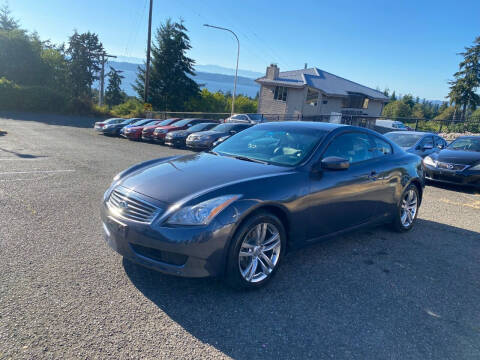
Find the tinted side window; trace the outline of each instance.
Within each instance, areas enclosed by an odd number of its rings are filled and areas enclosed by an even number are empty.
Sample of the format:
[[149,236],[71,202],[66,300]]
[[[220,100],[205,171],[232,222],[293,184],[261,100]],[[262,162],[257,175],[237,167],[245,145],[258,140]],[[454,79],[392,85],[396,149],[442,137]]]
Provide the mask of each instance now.
[[373,151],[374,155],[374,157],[381,157],[392,154],[392,149],[391,145],[387,142],[379,138],[380,137],[373,136],[374,147]]
[[240,124],[242,125],[238,125],[233,128],[233,130],[237,131],[241,131],[249,127],[249,126],[245,124]]
[[435,146],[441,149],[443,149],[445,146],[446,148],[446,144],[445,140],[439,137],[435,137]]
[[429,137],[426,137],[421,141],[419,145],[423,147],[423,146],[427,145],[427,144],[432,146],[433,148],[433,138],[431,136],[427,136]]
[[343,134],[335,138],[329,145],[322,158],[333,156],[344,158],[350,161],[351,164],[371,159],[373,158],[372,145],[368,134],[351,132],[353,133],[349,133]]

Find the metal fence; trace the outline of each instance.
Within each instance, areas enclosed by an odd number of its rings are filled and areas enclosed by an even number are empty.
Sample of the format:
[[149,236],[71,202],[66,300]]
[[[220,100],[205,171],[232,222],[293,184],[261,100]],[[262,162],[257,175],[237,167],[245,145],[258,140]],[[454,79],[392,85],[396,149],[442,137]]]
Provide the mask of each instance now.
[[[376,125],[376,120],[389,120],[400,121],[410,129],[408,130],[442,133],[471,133],[480,134],[480,117],[471,117],[463,120],[445,119],[405,118],[399,118],[350,114],[334,113],[310,116],[304,116],[300,114],[261,114],[266,122],[279,121],[305,121],[326,122],[353,125],[372,129],[382,133],[395,129],[382,127]],[[147,116],[151,118],[165,119],[177,117],[180,118],[197,118],[221,120],[225,119],[230,116],[230,113],[183,112],[150,112]]]

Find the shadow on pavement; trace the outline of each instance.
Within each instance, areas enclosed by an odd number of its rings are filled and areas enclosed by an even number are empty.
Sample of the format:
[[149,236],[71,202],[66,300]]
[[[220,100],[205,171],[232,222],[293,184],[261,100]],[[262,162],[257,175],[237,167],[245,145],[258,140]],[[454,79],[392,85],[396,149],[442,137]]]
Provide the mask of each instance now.
[[234,291],[217,279],[189,279],[172,277],[149,270],[124,259],[123,265],[127,275],[140,292],[193,336],[235,359],[269,358],[360,358],[463,358],[480,356],[480,287],[477,279],[480,268],[480,233],[419,219],[414,230],[404,234],[398,234],[381,227],[328,241],[293,252],[287,256],[273,281],[264,288],[256,291]]
[[436,182],[428,181],[426,185],[439,188],[446,190],[461,192],[467,194],[480,194],[480,188],[476,188],[467,186],[464,186],[453,184]]
[[95,122],[103,120],[103,118],[96,118],[84,116],[63,115],[51,114],[32,113],[16,112],[0,112],[0,118],[11,119],[15,120],[40,122],[48,125],[67,126],[81,128],[92,128]]
[[27,159],[33,159],[46,157],[47,156],[29,154],[25,154],[19,153],[15,151],[8,150],[0,147],[0,152],[6,152],[14,155],[20,158]]

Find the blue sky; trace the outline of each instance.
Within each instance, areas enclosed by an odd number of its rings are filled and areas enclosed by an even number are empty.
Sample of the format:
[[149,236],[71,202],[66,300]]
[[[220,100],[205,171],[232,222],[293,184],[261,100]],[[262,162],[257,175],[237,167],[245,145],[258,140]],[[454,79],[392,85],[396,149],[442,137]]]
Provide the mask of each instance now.
[[[371,0],[302,1],[222,0],[154,0],[153,25],[157,25],[169,17],[184,20],[191,39],[192,49],[189,55],[199,64],[213,64],[231,68],[235,65],[236,44],[229,33],[202,27],[206,23],[230,28],[238,33],[241,44],[240,68],[262,72],[270,62],[277,63],[282,71],[303,68],[305,63],[372,87],[389,88],[403,94],[409,93],[430,99],[443,99],[448,91],[447,82],[458,67],[459,58],[456,54],[480,35],[480,0],[447,1],[412,0],[383,1]],[[97,32],[107,51],[120,56],[143,57],[145,53],[148,0],[86,0],[76,1],[54,0],[10,0],[9,4],[14,16],[19,19],[24,28],[38,31],[42,38],[48,38],[57,43],[65,42],[73,30]]]

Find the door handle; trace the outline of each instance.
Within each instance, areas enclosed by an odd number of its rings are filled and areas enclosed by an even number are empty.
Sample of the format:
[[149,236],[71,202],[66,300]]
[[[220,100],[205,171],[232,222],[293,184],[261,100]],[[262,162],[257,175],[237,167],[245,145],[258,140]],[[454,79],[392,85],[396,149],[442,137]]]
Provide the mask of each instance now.
[[372,180],[375,181],[379,178],[378,177],[377,175],[378,175],[376,171],[372,171],[368,177]]

